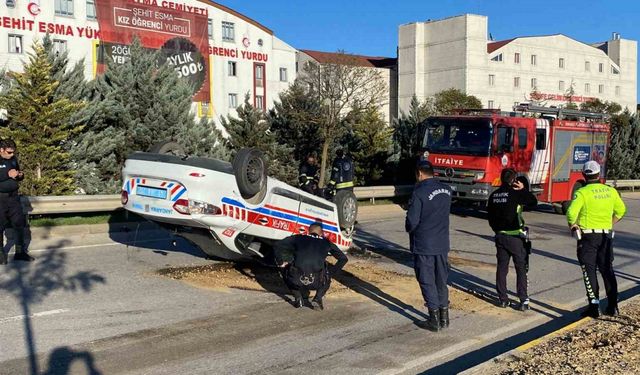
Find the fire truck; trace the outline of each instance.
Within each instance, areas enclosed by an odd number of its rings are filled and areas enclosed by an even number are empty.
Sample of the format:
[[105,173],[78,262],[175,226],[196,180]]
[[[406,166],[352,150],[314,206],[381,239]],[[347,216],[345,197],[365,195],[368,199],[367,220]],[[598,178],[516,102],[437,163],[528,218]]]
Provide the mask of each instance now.
[[606,175],[605,167],[610,135],[606,115],[575,110],[521,104],[514,107],[514,112],[502,112],[498,110],[470,110],[458,111],[455,115],[430,117],[421,124],[419,134],[421,156],[433,162],[435,175],[443,182],[450,184],[454,192],[454,199],[465,201],[486,202],[490,194],[500,186],[500,174],[503,168],[514,168],[527,187],[537,196],[540,202],[552,203],[557,213],[565,213],[575,191],[585,184],[581,171],[583,164],[592,159],[602,164],[601,179]]

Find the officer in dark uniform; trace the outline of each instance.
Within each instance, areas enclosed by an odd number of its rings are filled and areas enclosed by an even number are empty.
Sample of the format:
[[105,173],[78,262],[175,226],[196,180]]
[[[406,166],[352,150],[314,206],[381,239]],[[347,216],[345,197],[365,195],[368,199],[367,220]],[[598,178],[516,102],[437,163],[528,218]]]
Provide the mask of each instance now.
[[596,268],[600,270],[603,279],[608,300],[608,304],[605,313],[612,316],[619,315],[617,302],[618,294],[617,283],[613,268],[613,225],[622,219],[626,212],[626,207],[619,194],[614,188],[599,182],[600,166],[596,161],[589,161],[583,165],[583,175],[587,183],[584,187],[577,190],[569,207],[566,214],[568,224],[578,239],[577,255],[582,270],[589,306],[583,315],[595,317],[600,316],[599,297],[599,289]]
[[[278,265],[283,268],[283,279],[295,297],[294,306],[299,308],[307,304],[310,290],[317,290],[312,302],[312,308],[324,309],[323,298],[330,286],[331,276],[343,268],[349,258],[334,244],[324,238],[321,223],[314,223],[309,226],[309,233],[305,235],[294,235],[274,243],[275,258]],[[337,263],[331,267],[327,266],[326,259],[329,254],[337,259]]]
[[509,167],[501,172],[501,187],[490,195],[488,203],[488,217],[490,226],[495,233],[495,242],[497,253],[496,287],[499,299],[499,306],[505,308],[509,306],[506,281],[511,256],[516,269],[517,285],[517,292],[520,302],[517,308],[522,311],[530,309],[527,289],[528,283],[527,279],[528,257],[526,246],[527,241],[522,213],[524,207],[534,207],[538,204],[536,197],[527,189],[522,181],[517,180],[517,172]]
[[23,211],[18,191],[19,187],[18,182],[24,178],[24,174],[20,169],[17,158],[15,157],[16,145],[14,141],[10,139],[0,140],[0,249],[0,264],[6,264],[7,260],[4,251],[4,230],[8,222],[10,222],[15,234],[15,249],[14,260],[29,261],[33,260],[24,247],[24,228],[26,224],[26,220]]
[[341,148],[336,151],[336,157],[332,166],[331,178],[328,185],[330,193],[335,196],[336,193],[341,190],[353,190],[354,186],[354,167],[352,158],[348,155],[345,154],[344,150]]
[[433,177],[433,166],[428,160],[418,162],[416,173],[418,182],[413,192],[406,217],[405,227],[410,237],[410,249],[414,258],[414,268],[419,285],[429,313],[429,320],[419,322],[419,326],[434,331],[438,331],[449,326],[449,305],[447,284],[449,267],[448,260],[448,253],[450,249],[449,234],[449,217],[451,201],[451,186],[442,183]]
[[299,185],[301,189],[311,194],[317,195],[318,191],[318,184],[319,180],[318,173],[319,169],[317,163],[316,156],[313,154],[309,154],[306,161],[302,164],[299,170]]

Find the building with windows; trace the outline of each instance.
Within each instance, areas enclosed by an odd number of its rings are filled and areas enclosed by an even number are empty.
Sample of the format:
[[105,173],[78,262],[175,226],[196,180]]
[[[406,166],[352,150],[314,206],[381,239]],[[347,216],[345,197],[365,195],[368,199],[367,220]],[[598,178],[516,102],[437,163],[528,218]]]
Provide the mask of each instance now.
[[[242,103],[247,95],[254,106],[265,109],[271,107],[279,92],[287,88],[296,76],[296,50],[275,36],[272,30],[252,19],[220,4],[205,0],[183,0],[176,2],[161,0],[24,0],[20,1],[1,1],[0,6],[0,69],[20,71],[34,40],[41,40],[47,32],[51,35],[56,51],[68,51],[71,63],[84,59],[86,79],[94,78],[99,70],[99,58],[105,55],[116,61],[127,53],[119,55],[116,50],[122,46],[109,45],[115,51],[106,51],[101,39],[101,34],[96,6],[109,5],[114,9],[122,6],[164,11],[180,20],[180,13],[191,13],[207,16],[208,50],[209,64],[208,68],[209,87],[207,98],[193,103],[199,116],[206,116],[217,119],[220,115],[235,114],[235,107]],[[159,16],[147,16],[145,27],[154,27]],[[191,23],[186,35],[190,37],[198,31]],[[173,26],[182,26],[176,20]],[[145,21],[143,14],[139,19]]]
[[413,95],[423,99],[443,90],[453,87],[480,98],[484,107],[511,110],[515,103],[536,99],[549,105],[562,106],[570,102],[577,104],[596,98],[616,102],[635,112],[637,101],[637,41],[623,39],[615,32],[607,42],[587,44],[561,34],[538,36],[516,37],[496,42],[488,38],[488,20],[486,16],[467,14],[440,20],[406,24],[399,27],[398,53],[398,91],[399,109],[406,111]]

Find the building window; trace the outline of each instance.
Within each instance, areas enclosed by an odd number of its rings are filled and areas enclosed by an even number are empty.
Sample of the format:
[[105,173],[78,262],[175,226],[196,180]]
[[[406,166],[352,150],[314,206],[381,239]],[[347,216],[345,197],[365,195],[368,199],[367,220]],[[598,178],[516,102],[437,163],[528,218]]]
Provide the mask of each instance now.
[[22,41],[22,37],[23,36],[19,35],[10,34],[9,37],[9,45],[8,52],[10,53],[14,53],[19,54],[23,53],[22,45],[23,45]]
[[514,63],[516,64],[520,64],[520,53],[515,53],[514,56]]
[[86,15],[87,19],[94,20],[96,19],[96,15],[95,0],[86,0]]
[[495,75],[491,74],[489,76],[489,86],[494,86],[495,84]]
[[498,62],[502,62],[503,60],[503,54],[501,53],[497,55],[492,58],[491,57],[491,61]]
[[589,83],[585,83],[585,85],[584,90],[585,94],[589,94],[590,92],[590,85]]
[[599,63],[599,72],[602,73],[604,72],[604,65],[603,63]]
[[237,106],[237,94],[233,93],[229,93],[228,96],[228,100],[229,108],[234,108],[234,110]]
[[619,69],[612,65],[611,68],[611,73],[617,75],[620,73],[619,70]]
[[256,95],[255,100],[256,108],[262,110],[264,109],[264,97],[260,95]]
[[487,108],[489,109],[493,109],[494,107],[494,102],[493,100],[489,100],[488,103]]
[[564,58],[559,58],[559,68],[564,69],[565,65],[565,61]]
[[288,80],[287,73],[287,68],[280,68],[279,72],[280,74],[280,81],[285,82],[289,81]]
[[564,91],[565,89],[565,82],[561,80],[560,80],[558,85],[558,89],[561,91]]
[[514,107],[514,108],[520,105],[520,102],[516,101],[516,103],[515,101],[513,105]]
[[211,106],[209,102],[200,102],[200,111],[199,116],[202,117],[211,117]]
[[234,23],[223,21],[222,24],[222,37],[223,41],[233,42],[235,40],[235,36]]
[[520,86],[520,77],[514,77],[514,83],[513,83],[515,88],[519,88]]
[[537,55],[531,55],[531,65],[537,65]]
[[598,91],[600,94],[604,93],[604,84],[600,84],[598,87]]
[[237,74],[237,63],[234,61],[228,61],[228,76],[236,76]]
[[65,53],[67,50],[67,42],[64,40],[54,39],[53,42],[53,51],[56,55]]
[[264,85],[264,78],[263,80],[264,74],[264,66],[262,65],[255,65],[255,83],[256,87],[263,87]]
[[73,0],[55,0],[55,15],[72,16],[73,16],[74,12],[73,4]]
[[615,95],[618,96],[620,95],[620,86],[615,86]]
[[214,34],[213,23],[213,19],[209,18],[208,19],[208,37],[209,39],[213,39]]
[[590,63],[589,61],[585,61],[585,71],[588,72],[590,71]]
[[537,87],[537,79],[535,78],[531,78],[531,87],[532,89],[536,89]]

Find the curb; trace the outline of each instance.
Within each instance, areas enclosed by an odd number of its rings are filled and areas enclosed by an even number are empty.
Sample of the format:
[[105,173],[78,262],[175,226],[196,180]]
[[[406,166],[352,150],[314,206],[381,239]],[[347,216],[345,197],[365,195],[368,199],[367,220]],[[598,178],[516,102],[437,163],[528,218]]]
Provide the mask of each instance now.
[[[596,320],[596,319],[589,317],[584,317],[557,330],[549,333],[541,337],[534,339],[511,350],[501,354],[464,371],[459,374],[462,375],[473,375],[480,372],[480,371],[487,370],[497,362],[510,357],[516,357],[528,350],[568,331],[575,329],[584,324],[591,321]],[[640,299],[640,295],[637,295],[620,302],[619,305],[623,306],[637,299]]]

